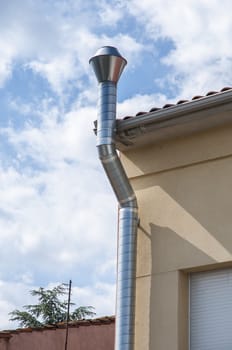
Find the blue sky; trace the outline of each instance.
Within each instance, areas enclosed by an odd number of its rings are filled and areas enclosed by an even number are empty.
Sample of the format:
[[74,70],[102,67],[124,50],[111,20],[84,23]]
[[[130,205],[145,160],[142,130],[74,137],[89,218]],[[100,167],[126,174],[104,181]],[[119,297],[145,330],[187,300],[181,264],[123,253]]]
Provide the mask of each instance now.
[[88,0],[84,2],[79,0],[53,1],[13,0],[1,3],[0,20],[0,235],[0,329],[16,327],[7,321],[9,312],[33,301],[27,291],[40,286],[49,287],[61,282],[73,281],[73,300],[79,305],[93,305],[98,315],[114,315],[117,218],[117,203],[97,158],[93,122],[96,118],[97,88],[96,80],[87,61],[102,45],[115,45],[129,62],[118,85],[118,118],[171,102],[231,85],[232,75],[231,17],[232,5],[230,1],[208,0],[175,0],[132,0],[124,1]]

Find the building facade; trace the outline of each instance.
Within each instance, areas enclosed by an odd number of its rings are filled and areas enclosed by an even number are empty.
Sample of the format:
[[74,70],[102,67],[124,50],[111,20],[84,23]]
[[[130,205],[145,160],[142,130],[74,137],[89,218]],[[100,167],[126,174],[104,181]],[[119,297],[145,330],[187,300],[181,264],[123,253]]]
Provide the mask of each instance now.
[[202,97],[197,96],[191,101],[181,101],[176,105],[163,108],[120,121],[117,126],[117,146],[121,152],[121,159],[138,199],[140,220],[137,247],[135,350],[198,350],[213,349],[227,350],[232,348],[232,194],[232,89],[226,88],[219,92],[212,92]]

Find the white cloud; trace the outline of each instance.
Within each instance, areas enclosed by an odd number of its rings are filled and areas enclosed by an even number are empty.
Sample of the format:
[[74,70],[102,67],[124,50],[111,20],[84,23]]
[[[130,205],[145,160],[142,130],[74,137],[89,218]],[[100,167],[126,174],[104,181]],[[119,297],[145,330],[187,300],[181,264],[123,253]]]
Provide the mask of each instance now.
[[[12,115],[25,117],[18,126],[16,119],[0,129],[1,141],[6,143],[8,147],[4,159],[0,161],[0,234],[1,264],[0,279],[1,327],[8,328],[7,312],[33,301],[27,296],[32,285],[42,285],[48,281],[67,280],[67,276],[74,277],[82,287],[73,290],[79,304],[89,304],[95,306],[98,315],[114,313],[116,237],[117,203],[97,158],[93,128],[93,122],[96,118],[96,100],[97,90],[95,78],[91,72],[90,83],[86,75],[90,75],[88,60],[98,47],[106,44],[118,46],[121,52],[129,59],[132,55],[136,57],[143,47],[140,43],[129,34],[93,31],[102,11],[99,9],[94,17],[97,1],[92,10],[88,5],[86,11],[82,1],[58,1],[53,4],[43,1],[37,3],[26,0],[20,3],[14,1],[10,3],[5,3],[0,14],[0,29],[4,34],[0,40],[0,53],[2,52],[0,64],[0,83],[3,88],[7,78],[14,73],[14,67],[19,65],[21,69],[31,69],[36,77],[40,74],[61,97],[70,93],[70,87],[79,89],[80,94],[73,103],[64,106],[62,97],[59,101],[49,96],[39,102],[37,95],[30,103],[26,100],[9,97]],[[118,7],[117,22],[121,15]],[[107,14],[113,16],[108,7]],[[102,20],[101,27],[107,23]],[[12,155],[8,154],[10,148]]]
[[83,288],[75,287],[73,288],[72,297],[73,301],[78,305],[89,305],[95,307],[96,316],[99,317],[99,316],[114,315],[115,313],[115,299],[116,287],[114,284],[102,283],[97,283],[90,287],[81,287]]
[[121,0],[117,0],[110,2],[109,2],[105,0],[101,0],[100,2],[99,0],[99,16],[102,24],[111,27],[115,27],[118,23],[124,16],[125,14],[123,4]]
[[[16,322],[9,321],[10,316],[9,313],[17,308],[22,309],[22,307],[24,305],[33,303],[33,299],[28,290],[35,289],[31,285],[26,283],[20,282],[8,282],[5,280],[0,280],[0,307],[1,311],[0,316],[0,325],[1,330],[6,329],[12,329],[18,326]],[[23,305],[22,304],[22,295],[23,297]]]
[[[132,37],[128,34],[114,34],[108,35],[101,32],[97,34],[95,29],[99,27],[103,27],[112,15],[116,16],[116,8],[113,9],[109,6],[104,6],[104,2],[99,4],[94,2],[88,2],[84,5],[79,1],[69,1],[66,3],[59,1],[51,5],[45,1],[35,3],[25,0],[19,3],[14,0],[9,3],[5,3],[1,5],[0,28],[2,34],[0,40],[0,86],[3,86],[7,78],[9,78],[14,68],[14,63],[19,62],[27,69],[32,69],[35,73],[39,74],[47,80],[54,91],[60,95],[68,93],[70,87],[76,87],[81,88],[86,79],[82,80],[84,75],[89,72],[88,60],[94,53],[99,46],[111,44],[119,46],[128,55],[135,54],[141,50],[141,45]],[[123,14],[121,7],[117,1],[117,15],[118,21]]]
[[151,108],[155,107],[159,107],[163,106],[166,102],[166,96],[161,94],[152,94],[148,95],[136,95],[119,103],[117,108],[118,110],[118,117],[121,118],[128,116],[132,116],[137,115],[135,114],[139,112],[142,111],[148,112]]
[[52,167],[65,160],[70,161],[82,161],[86,164],[96,164],[97,160],[95,142],[95,136],[93,132],[93,121],[96,117],[96,108],[88,107],[82,107],[74,106],[75,109],[65,113],[57,106],[50,105],[48,100],[42,101],[42,106],[32,104],[31,106],[27,104],[27,107],[23,104],[12,103],[14,110],[18,110],[27,114],[31,112],[34,108],[41,121],[38,127],[31,123],[27,123],[24,129],[16,130],[10,126],[0,131],[3,136],[7,137],[9,141],[17,150],[20,155],[20,161],[25,158],[29,157],[45,166]]
[[[11,264],[17,264],[17,261],[27,261],[32,254],[42,269],[48,264],[47,271],[55,269],[55,264],[61,264],[70,268],[74,263],[82,265],[90,259],[96,259],[99,263],[116,250],[116,222],[114,231],[109,235],[109,227],[116,219],[116,205],[110,193],[105,193],[105,183],[102,179],[102,174],[97,170],[89,168],[85,170],[77,166],[63,165],[53,171],[32,176],[17,174],[10,180],[9,178],[4,181],[3,177],[7,178],[7,172],[2,178],[0,191],[2,200],[0,225],[2,250],[8,243],[12,256]],[[1,260],[4,265],[4,253]],[[43,258],[40,263],[41,253]]]
[[[121,51],[130,61],[133,55],[134,66],[138,55],[144,54],[144,50],[150,50],[152,41],[155,48],[158,39],[170,40],[173,44],[173,49],[163,56],[163,62],[173,71],[163,79],[168,83],[179,87],[181,95],[185,89],[185,94],[202,93],[209,89],[218,89],[231,82],[231,47],[230,43],[231,23],[229,14],[232,6],[228,0],[224,1],[223,7],[219,1],[196,2],[192,0],[185,2],[179,0],[174,3],[170,1],[150,0],[139,1],[131,0],[125,4],[121,1],[105,2],[88,2],[84,5],[80,2],[69,1],[65,3],[60,1],[52,5],[45,2],[35,3],[26,0],[19,4],[15,1],[2,5],[0,30],[3,34],[0,40],[0,84],[3,85],[6,79],[11,75],[14,62],[19,59],[24,65],[45,78],[56,92],[61,95],[76,87],[80,89],[86,83],[85,74],[90,72],[88,65],[88,60],[98,47],[104,45],[114,45],[119,47]],[[107,25],[117,28],[121,20],[125,21],[129,14],[133,15],[137,23],[141,23],[146,28],[147,44],[143,44],[129,33],[112,31],[110,35],[102,29]],[[133,68],[131,63],[128,68]]]
[[[14,310],[14,304],[11,304],[13,303],[6,300],[5,301],[1,294],[0,307],[1,311],[0,318],[1,330],[8,329],[12,327],[12,325],[8,322],[9,316],[8,314],[13,310]],[[16,326],[16,325],[17,324],[13,325]]]
[[[115,273],[104,268],[116,253],[116,231],[117,205],[109,185],[98,160],[95,144],[95,137],[92,131],[92,121],[95,117],[95,109],[88,107],[78,107],[78,103],[74,104],[75,110],[62,114],[60,110],[42,101],[42,106],[36,106],[37,113],[40,117],[41,123],[37,127],[30,123],[25,128],[16,130],[11,127],[1,130],[2,138],[7,138],[12,147],[17,151],[16,167],[12,165],[12,160],[8,159],[8,166],[1,167],[0,178],[0,194],[2,199],[0,209],[0,227],[1,237],[0,246],[9,247],[5,254],[13,256],[9,263],[4,254],[0,258],[3,270],[17,270],[16,274],[24,275],[24,270],[29,260],[33,261],[26,274],[54,274],[63,276],[67,273],[81,275],[83,269],[89,269],[88,278],[93,279],[97,277],[104,278]],[[13,108],[27,114],[33,107],[13,103]],[[22,268],[17,264],[20,260]],[[112,270],[114,265],[110,264]]]
[[121,52],[126,55],[129,60],[132,55],[134,62],[143,48],[144,47],[128,34],[118,34],[114,36],[109,36],[105,34],[97,35],[87,29],[74,26],[75,27],[66,29],[59,34],[63,39],[63,44],[60,48],[60,52],[56,55],[52,55],[45,59],[37,58],[26,65],[46,78],[56,92],[61,95],[65,90],[68,91],[70,84],[72,88],[74,87],[81,88],[83,83],[82,78],[90,72],[89,65],[89,59],[95,52],[98,48],[104,45],[108,45],[120,47]]
[[[52,40],[56,36],[55,29],[51,24],[51,23],[46,16],[42,16],[43,4],[33,3],[27,0],[20,2],[20,3],[14,0],[7,3],[6,2],[1,4],[0,24],[1,35],[0,44],[0,81],[1,87],[12,71],[14,62],[16,59],[21,60],[41,51],[50,51],[49,39]],[[45,35],[47,40],[43,40]]]
[[169,77],[163,77],[167,84],[172,83],[179,88],[181,95],[189,97],[192,93],[204,93],[211,89],[219,89],[231,82],[232,74],[232,49],[230,43],[230,39],[232,27],[230,16],[232,9],[232,5],[230,1],[223,1],[223,7],[220,1],[205,1],[203,2],[191,0],[187,2],[180,0],[174,1],[146,0],[144,1],[132,0],[128,4],[129,11],[136,17],[137,21],[142,22],[146,29],[148,39],[155,40],[154,46],[158,38],[171,41],[173,45],[173,49],[163,56],[163,62],[173,70]]

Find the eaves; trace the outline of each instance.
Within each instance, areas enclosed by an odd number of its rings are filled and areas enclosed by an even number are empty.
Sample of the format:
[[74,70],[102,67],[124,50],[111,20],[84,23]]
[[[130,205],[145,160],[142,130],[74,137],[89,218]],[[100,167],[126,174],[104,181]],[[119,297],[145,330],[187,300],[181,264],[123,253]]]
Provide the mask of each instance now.
[[232,90],[230,90],[205,97],[192,101],[147,113],[123,120],[117,120],[116,129],[116,142],[117,148],[121,151],[129,150],[133,148],[146,146],[147,145],[161,142],[164,140],[188,135],[206,130],[212,128],[218,127],[232,123]]

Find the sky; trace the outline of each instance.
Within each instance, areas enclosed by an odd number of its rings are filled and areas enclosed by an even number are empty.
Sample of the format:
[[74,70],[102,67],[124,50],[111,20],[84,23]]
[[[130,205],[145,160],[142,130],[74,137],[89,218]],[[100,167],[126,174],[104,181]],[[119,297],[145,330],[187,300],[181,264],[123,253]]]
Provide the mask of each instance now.
[[118,85],[118,98],[117,117],[120,118],[176,101],[181,98],[186,99],[231,85],[232,77],[232,48],[231,41],[232,23],[231,19],[232,2],[228,0],[107,0],[39,0],[14,0],[6,1],[0,0],[0,250],[0,329],[14,328],[18,325],[9,321],[9,312],[24,305],[36,302],[28,292],[39,287],[50,288],[59,283],[67,283],[72,280],[72,300],[78,305],[94,305],[97,316],[113,315],[115,308],[116,250],[117,222],[117,204],[97,156],[93,123],[97,115],[97,82],[88,62],[99,47],[106,45],[116,46],[128,62]]

